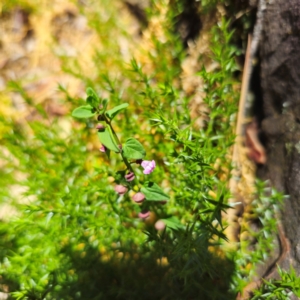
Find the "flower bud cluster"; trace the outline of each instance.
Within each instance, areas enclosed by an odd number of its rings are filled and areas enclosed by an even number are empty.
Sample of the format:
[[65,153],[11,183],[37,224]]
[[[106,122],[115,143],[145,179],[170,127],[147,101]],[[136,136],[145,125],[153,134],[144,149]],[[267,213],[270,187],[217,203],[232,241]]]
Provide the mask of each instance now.
[[[150,161],[142,160],[137,160],[136,162],[141,165],[144,169],[143,173],[146,174],[150,174],[155,169],[156,165],[156,164],[154,160]],[[134,202],[139,203],[143,202],[145,199],[145,195],[140,192],[138,193],[136,193],[133,197]],[[124,177],[127,182],[131,182],[135,179],[135,175],[134,172],[130,171],[132,172],[127,173]],[[119,188],[123,185],[117,185],[115,188],[116,192],[122,195],[124,194],[123,191],[124,189]],[[106,151],[106,147],[103,145],[102,145],[99,150],[102,152],[104,152]],[[121,148],[121,145],[118,146]],[[125,193],[128,191],[126,189],[126,191]],[[121,193],[119,191],[120,189]]]
[[[125,181],[129,184],[124,185],[120,184],[115,185],[114,189],[117,194],[122,195],[126,194],[131,187],[132,183],[135,179],[135,173],[132,171],[128,171],[124,176]],[[156,166],[156,162],[154,160],[150,161],[140,159],[135,162],[140,165],[143,169],[143,174],[147,175],[153,172]],[[131,196],[133,201],[138,204],[142,204],[146,200],[146,196],[140,191]],[[141,207],[141,212],[137,215],[141,219],[147,219],[150,215],[150,211],[144,207]],[[165,226],[164,221],[157,221],[154,227],[158,230],[163,230]],[[96,129],[99,131],[105,130],[105,124],[99,123],[96,125]],[[105,153],[107,149],[104,144],[99,149],[100,152]],[[98,115],[98,121],[105,121],[105,117],[102,115]],[[122,150],[122,144],[118,145],[120,150]],[[162,200],[160,203],[163,204],[167,202]],[[128,166],[128,162],[126,165]]]

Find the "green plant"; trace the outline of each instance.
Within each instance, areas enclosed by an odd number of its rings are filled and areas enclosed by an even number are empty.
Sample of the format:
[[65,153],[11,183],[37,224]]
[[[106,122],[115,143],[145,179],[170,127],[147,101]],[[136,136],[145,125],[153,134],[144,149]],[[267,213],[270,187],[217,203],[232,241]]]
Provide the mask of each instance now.
[[[146,180],[142,183],[137,177],[138,172],[134,171],[133,164],[138,164],[144,168],[143,174],[148,175],[153,172],[156,166],[155,160],[149,161],[143,160],[146,155],[146,152],[143,146],[139,141],[132,137],[128,138],[126,142],[122,143],[112,125],[113,119],[122,111],[127,108],[128,103],[123,103],[107,111],[108,99],[100,99],[96,93],[91,88],[87,88],[87,105],[76,108],[72,114],[75,118],[86,119],[97,115],[98,124],[96,127],[98,131],[98,136],[102,144],[100,151],[106,153],[109,159],[111,151],[120,155],[126,169],[118,170],[115,176],[117,185],[115,187],[115,191],[120,195],[127,194],[128,190],[137,191],[132,197],[133,201],[141,205],[141,210],[139,214],[140,218],[147,218],[151,215],[149,209],[152,203],[164,204],[169,200],[169,196],[153,181]],[[170,219],[167,223],[171,223]]]
[[[74,299],[78,298],[91,299],[139,299],[146,288],[151,298],[197,298],[199,294],[212,299],[228,298],[227,288],[233,263],[219,257],[211,248],[217,249],[221,239],[226,239],[220,213],[227,209],[226,200],[229,195],[224,183],[219,178],[220,170],[214,170],[212,165],[233,141],[233,135],[228,139],[230,124],[226,125],[227,133],[220,134],[223,124],[230,121],[234,106],[232,84],[226,79],[231,70],[220,65],[221,77],[202,71],[212,89],[206,99],[211,111],[218,108],[223,117],[216,115],[201,131],[195,127],[189,115],[188,98],[180,96],[180,87],[174,84],[180,71],[180,64],[170,56],[164,56],[171,45],[156,40],[154,44],[159,48],[158,54],[166,61],[158,67],[153,75],[147,75],[134,59],[131,63],[131,71],[126,73],[131,80],[134,93],[125,92],[121,100],[117,84],[109,75],[101,75],[102,86],[109,91],[110,109],[106,109],[109,102],[91,89],[87,89],[87,103],[82,99],[72,99],[63,87],[59,87],[71,105],[82,105],[73,111],[74,117],[84,117],[75,122],[66,117],[72,128],[64,134],[58,120],[53,119],[49,125],[43,106],[36,106],[32,100],[16,82],[11,84],[12,89],[22,94],[28,105],[40,115],[43,121],[33,120],[20,125],[12,120],[0,120],[12,129],[3,135],[2,143],[14,159],[2,156],[7,161],[1,181],[9,190],[8,177],[13,183],[16,169],[24,175],[17,183],[26,188],[13,202],[18,214],[13,220],[1,223],[1,251],[3,259],[0,268],[4,286],[8,285],[13,297],[19,299]],[[141,206],[131,200],[132,195],[117,195],[111,182],[125,186],[136,192],[140,188],[146,199],[142,205],[152,205],[150,200],[169,200],[166,205],[159,204],[152,208],[154,220],[141,221],[137,216]],[[153,191],[145,181],[140,168],[133,168],[131,163],[137,159],[144,159],[145,149],[151,149],[151,157],[156,163],[155,171],[149,175],[152,182],[156,182],[154,194],[160,197],[153,199]],[[94,138],[98,130],[100,140],[111,152],[108,160],[99,157],[99,145]],[[227,34],[227,24],[223,23],[218,32],[220,39]],[[134,173],[135,178],[132,182],[124,180],[126,173]],[[179,45],[180,41],[170,34],[170,43]],[[167,229],[154,225],[159,220]],[[216,192],[216,199],[209,196],[212,190]],[[9,201],[8,194],[3,192],[4,201]],[[221,97],[223,102],[229,105],[221,108]],[[220,289],[212,289],[217,281]],[[100,116],[97,123],[91,118]],[[157,279],[161,284],[161,288],[157,288]],[[22,203],[20,197],[29,199]],[[94,83],[95,90],[102,90]],[[125,101],[131,104],[126,109]],[[100,283],[96,284],[95,278],[99,278]],[[122,152],[119,147],[122,140],[122,147]]]
[[[246,234],[246,237],[239,244],[239,249],[230,255],[233,255],[232,259],[235,261],[237,266],[234,278],[234,289],[241,291],[252,279],[255,274],[257,267],[265,262],[271,254],[275,247],[274,242],[275,237],[274,235],[277,231],[277,217],[280,212],[284,198],[285,198],[282,194],[269,187],[267,182],[256,180],[256,194],[251,204],[251,210],[247,215],[247,219],[244,226],[242,226],[240,234]],[[251,226],[252,223],[255,226]]]
[[[108,39],[102,34],[110,31],[113,35],[128,36],[118,19],[118,10],[106,1],[108,19],[104,18],[95,5],[92,11],[86,6],[80,6],[81,13],[88,15],[90,27],[96,31],[104,47],[95,51],[95,73],[90,77],[82,71],[82,61],[65,56],[61,57],[64,71],[77,78],[87,86],[86,97],[72,97],[64,86],[59,85],[64,105],[74,112],[58,118],[49,115],[44,106],[35,102],[22,87],[22,82],[11,82],[9,89],[21,96],[25,104],[32,112],[32,117],[25,120],[10,118],[0,115],[1,133],[0,143],[3,166],[0,170],[1,202],[14,208],[14,215],[0,222],[0,260],[1,288],[13,299],[225,299],[233,299],[251,274],[236,263],[235,258],[243,267],[250,261],[259,262],[269,250],[264,239],[257,237],[258,245],[254,254],[249,254],[244,243],[236,253],[225,253],[223,243],[226,239],[222,215],[231,207],[226,203],[230,196],[227,186],[231,168],[228,150],[234,141],[232,125],[235,117],[238,99],[235,56],[239,50],[230,42],[233,35],[229,21],[223,19],[211,30],[209,61],[217,67],[208,72],[200,56],[199,64],[203,66],[197,75],[202,78],[205,109],[202,113],[203,126],[199,127],[191,117],[189,105],[191,99],[184,94],[180,77],[182,73],[181,64],[186,54],[179,38],[174,29],[174,19],[182,10],[184,1],[177,1],[175,6],[159,0],[152,2],[148,15],[149,20],[165,13],[159,38],[153,30],[148,36],[152,47],[145,55],[149,66],[144,66],[136,59],[124,62],[115,39]],[[269,197],[258,197],[256,216],[261,216],[261,207],[271,212],[280,196],[273,191]],[[265,235],[274,229],[275,224],[267,213],[261,220]],[[203,0],[203,10],[211,9],[209,2]]]
[[300,298],[300,278],[296,274],[295,270],[291,267],[289,272],[283,270],[278,267],[278,272],[281,278],[280,280],[263,280],[263,283],[259,290],[254,291],[254,296],[250,299],[254,300],[261,299],[266,299],[270,300],[273,299],[286,300],[290,299],[293,294]]

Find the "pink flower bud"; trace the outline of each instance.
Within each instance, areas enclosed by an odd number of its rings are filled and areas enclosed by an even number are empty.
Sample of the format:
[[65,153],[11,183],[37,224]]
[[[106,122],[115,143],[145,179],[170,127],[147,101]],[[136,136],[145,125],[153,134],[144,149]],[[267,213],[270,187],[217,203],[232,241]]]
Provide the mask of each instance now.
[[100,152],[105,153],[107,149],[106,148],[103,144],[99,149]]
[[105,128],[105,126],[103,124],[99,123],[98,125],[97,123],[96,129],[100,130],[104,130]]
[[144,201],[145,197],[145,195],[143,193],[139,192],[135,194],[132,198],[134,202],[138,203],[142,203]]
[[166,226],[166,225],[162,220],[158,220],[155,224],[154,227],[155,225],[156,230],[160,230],[158,231],[163,230],[164,230]]
[[132,172],[129,173],[124,176],[126,181],[129,182],[133,181],[135,178],[135,174]]
[[156,166],[156,164],[154,160],[150,161],[143,160],[145,161],[142,161],[141,165],[144,169],[143,173],[145,174],[149,174],[152,173]]
[[116,185],[114,188],[116,192],[120,195],[124,195],[127,191],[128,190],[125,186],[121,185]]
[[150,215],[150,211],[149,210],[145,210],[145,211],[140,212],[138,215],[139,218],[144,219],[148,218]]

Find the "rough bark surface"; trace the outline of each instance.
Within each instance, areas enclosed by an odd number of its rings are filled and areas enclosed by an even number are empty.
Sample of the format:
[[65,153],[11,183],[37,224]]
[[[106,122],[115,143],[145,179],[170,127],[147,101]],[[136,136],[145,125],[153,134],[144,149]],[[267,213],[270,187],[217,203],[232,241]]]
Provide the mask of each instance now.
[[285,202],[281,218],[284,236],[288,244],[283,254],[277,263],[288,271],[291,264],[300,275],[300,0],[270,0],[267,5],[263,22],[263,29],[259,52],[261,63],[261,86],[262,92],[263,118],[261,124],[262,133],[264,137],[267,154],[267,163],[259,168],[258,175],[265,179],[269,179],[275,188],[291,196]]

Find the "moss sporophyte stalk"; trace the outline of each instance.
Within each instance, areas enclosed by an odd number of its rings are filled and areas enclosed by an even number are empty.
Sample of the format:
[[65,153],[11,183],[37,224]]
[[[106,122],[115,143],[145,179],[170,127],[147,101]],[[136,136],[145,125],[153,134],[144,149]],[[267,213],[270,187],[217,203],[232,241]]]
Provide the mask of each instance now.
[[[121,143],[119,138],[112,125],[113,119],[121,112],[128,107],[128,103],[124,103],[108,110],[108,100],[99,98],[95,91],[88,87],[87,92],[87,105],[81,106],[77,108],[73,111],[72,116],[76,118],[85,119],[95,117],[99,123],[95,126],[98,132],[97,133],[101,143],[102,144],[99,149],[101,153],[106,153],[109,159],[112,152],[119,154],[125,166],[125,170],[120,170],[116,172],[114,190],[118,195],[123,197],[131,191],[137,192],[132,197],[133,202],[139,205],[140,209],[139,218],[144,219],[148,218],[150,214],[149,206],[153,209],[155,205],[165,204],[169,199],[169,195],[164,192],[156,183],[147,180],[147,176],[152,173],[156,168],[156,164],[155,160],[145,160],[146,152],[143,146],[139,141],[132,137],[128,138],[125,143]],[[135,172],[133,165],[143,168],[143,173],[145,176],[138,176],[139,172]]]

